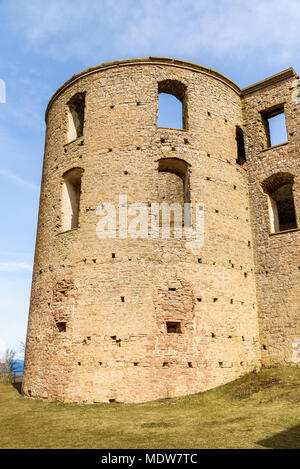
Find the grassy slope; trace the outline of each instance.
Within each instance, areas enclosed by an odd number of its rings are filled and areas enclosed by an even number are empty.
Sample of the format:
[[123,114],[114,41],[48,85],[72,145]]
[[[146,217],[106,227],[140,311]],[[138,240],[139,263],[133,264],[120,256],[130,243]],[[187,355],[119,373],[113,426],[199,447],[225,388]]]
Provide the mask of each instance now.
[[182,398],[164,400],[138,405],[112,404],[78,405],[51,403],[24,399],[13,386],[0,385],[0,448],[169,448],[300,448],[300,369],[288,368],[264,369],[260,373],[249,375],[229,384],[210,391]]

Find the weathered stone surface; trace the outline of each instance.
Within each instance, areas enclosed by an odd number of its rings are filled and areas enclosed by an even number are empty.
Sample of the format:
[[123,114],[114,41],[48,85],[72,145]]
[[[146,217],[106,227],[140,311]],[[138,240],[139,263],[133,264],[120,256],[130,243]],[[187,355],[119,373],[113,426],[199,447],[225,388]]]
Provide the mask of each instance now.
[[[293,103],[291,86],[296,77],[292,71],[241,91],[235,84],[218,73],[190,63],[168,59],[152,58],[117,62],[93,68],[70,79],[50,101],[47,111],[47,130],[33,281],[27,340],[23,393],[28,396],[66,402],[137,402],[198,392],[223,384],[259,367],[261,363],[260,344],[264,363],[298,363],[297,349],[300,332],[297,303],[299,292],[299,231],[270,236],[267,198],[260,186],[267,177],[281,170],[292,172],[295,177],[294,191],[296,210],[299,205],[299,104]],[[185,239],[99,239],[96,234],[97,206],[103,202],[118,203],[119,194],[127,194],[128,202],[162,202],[162,196],[171,201],[181,201],[180,185],[171,174],[158,171],[161,158],[183,159],[188,167],[190,200],[204,203],[205,235],[203,248],[194,251],[186,248]],[[173,93],[186,93],[184,130],[157,128],[158,83],[168,84],[171,79],[181,84]],[[72,168],[82,168],[79,227],[62,232],[62,197],[63,175]],[[259,112],[284,101],[290,142],[284,146],[262,150],[262,125]],[[83,135],[68,143],[68,104],[77,93],[85,98],[85,118]],[[244,130],[247,163],[241,166],[237,162],[236,125]],[[174,329],[179,321],[181,333],[167,333],[167,321]]]
[[[247,89],[242,99],[243,105],[245,138],[246,142],[248,178],[249,182],[250,203],[255,263],[255,273],[257,288],[257,300],[259,319],[262,360],[263,364],[270,365],[282,364],[286,365],[297,364],[297,354],[293,354],[294,345],[300,337],[300,310],[299,306],[300,286],[300,265],[299,230],[292,230],[275,234],[270,234],[270,225],[267,196],[264,191],[265,181],[275,180],[277,174],[291,175],[294,179],[293,191],[295,210],[299,228],[300,184],[300,162],[299,158],[300,144],[300,121],[299,117],[300,105],[298,94],[300,83],[290,71],[277,82],[276,77],[272,77],[260,86]],[[268,147],[262,116],[268,110],[280,106],[284,108],[286,122],[288,142],[272,147]]]

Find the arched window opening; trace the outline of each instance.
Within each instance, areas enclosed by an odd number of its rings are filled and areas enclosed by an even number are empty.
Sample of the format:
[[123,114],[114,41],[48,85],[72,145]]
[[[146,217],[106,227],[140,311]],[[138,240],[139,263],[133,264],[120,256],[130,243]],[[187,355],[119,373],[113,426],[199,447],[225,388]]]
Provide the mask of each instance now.
[[187,113],[186,90],[186,86],[182,83],[176,80],[164,80],[158,83],[159,106],[158,111],[158,126],[163,127],[183,129],[187,129]]
[[63,175],[62,198],[62,227],[63,231],[66,231],[78,227],[79,219],[80,200],[81,186],[81,179],[83,171],[81,168],[73,168],[67,172]]
[[246,162],[245,146],[244,141],[244,134],[242,129],[238,126],[236,126],[236,132],[237,152],[237,158],[236,160],[237,164],[242,165]]
[[67,141],[70,142],[82,136],[83,136],[84,119],[85,97],[85,93],[77,93],[71,98],[67,104],[68,106],[68,128]]
[[268,197],[269,211],[270,216],[271,232],[278,232],[297,228],[297,224],[293,194],[293,190],[294,176],[288,173],[279,173],[272,176],[263,183],[263,187]]
[[[183,204],[190,203],[190,189],[189,168],[189,164],[183,160],[176,158],[164,158],[158,161],[158,169],[159,175],[158,184],[159,204],[166,203],[171,207],[174,204],[179,204],[182,209],[181,212],[181,219],[180,223],[184,222],[185,226],[191,226],[191,218],[190,207]],[[174,212],[170,212],[170,225],[173,226],[177,223],[174,217]],[[159,220],[160,220],[159,226],[163,226],[162,214],[160,210]]]

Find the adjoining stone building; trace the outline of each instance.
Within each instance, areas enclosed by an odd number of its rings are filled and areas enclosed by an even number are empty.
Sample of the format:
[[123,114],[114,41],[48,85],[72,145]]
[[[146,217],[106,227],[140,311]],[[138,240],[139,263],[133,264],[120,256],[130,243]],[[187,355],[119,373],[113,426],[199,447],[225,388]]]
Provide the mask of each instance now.
[[[298,77],[291,68],[242,90],[229,79],[214,71],[192,63],[167,58],[152,57],[103,64],[73,76],[52,96],[46,112],[47,129],[23,385],[24,396],[69,402],[138,402],[193,393],[218,386],[264,365],[298,365],[300,360],[299,276],[300,272],[299,238],[300,196],[299,150],[300,128],[300,91]],[[149,206],[153,203],[203,203],[204,223],[204,242],[201,248],[187,248],[186,239],[157,237],[139,238],[117,236],[100,239],[96,232],[100,204],[108,202],[118,207],[120,194],[126,195],[128,204],[139,203]],[[183,129],[157,127],[158,93],[170,93],[182,102]],[[288,137],[286,142],[272,147],[269,119],[284,112]],[[190,223],[195,226],[195,212]]]

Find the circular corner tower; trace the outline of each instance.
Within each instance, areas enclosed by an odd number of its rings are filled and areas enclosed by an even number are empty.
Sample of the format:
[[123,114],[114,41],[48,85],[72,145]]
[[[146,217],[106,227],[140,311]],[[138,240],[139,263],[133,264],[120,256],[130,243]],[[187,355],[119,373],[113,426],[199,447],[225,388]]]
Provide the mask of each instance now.
[[[258,330],[246,169],[237,162],[236,128],[242,128],[240,90],[233,82],[216,72],[191,63],[164,58],[149,58],[106,63],[75,75],[58,90],[51,99],[46,112],[47,129],[41,194],[23,384],[24,396],[69,402],[139,402],[194,393],[228,382],[257,367],[259,363]],[[182,102],[183,129],[159,128],[157,122],[159,92],[173,94]],[[182,226],[171,210],[170,236],[162,236],[165,222],[159,211],[153,214],[154,207],[188,204],[188,224],[195,234],[202,232],[198,243],[188,242],[187,233],[176,237],[175,231]]]

